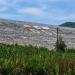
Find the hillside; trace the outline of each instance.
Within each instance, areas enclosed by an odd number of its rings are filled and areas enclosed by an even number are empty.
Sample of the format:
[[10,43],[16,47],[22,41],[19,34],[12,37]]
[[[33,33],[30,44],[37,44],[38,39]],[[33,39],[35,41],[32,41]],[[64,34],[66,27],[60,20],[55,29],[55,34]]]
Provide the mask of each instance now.
[[21,21],[14,20],[6,19],[0,19],[0,24],[12,25],[11,26],[13,25],[11,24],[16,25],[22,25],[26,24],[39,25],[40,26],[41,25],[46,26],[44,25],[49,26],[48,24],[35,23],[31,22]]
[[[22,45],[27,45],[32,44],[30,45],[37,46],[46,47],[50,49],[54,48],[55,43],[57,38],[57,29],[56,31],[57,27],[58,26],[53,26],[44,24],[36,23],[26,22],[20,21],[8,20],[0,19],[0,43],[9,44],[17,44],[15,43]],[[66,43],[68,47],[75,48],[75,28],[61,27],[59,27],[59,35],[63,37],[63,39]]]
[[75,28],[75,22],[66,22],[62,24],[59,26],[70,27]]

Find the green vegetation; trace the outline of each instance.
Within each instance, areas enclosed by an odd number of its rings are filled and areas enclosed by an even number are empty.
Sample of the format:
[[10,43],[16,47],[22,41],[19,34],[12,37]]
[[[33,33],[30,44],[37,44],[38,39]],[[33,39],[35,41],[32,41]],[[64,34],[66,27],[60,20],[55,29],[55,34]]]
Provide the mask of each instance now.
[[62,24],[59,26],[70,27],[75,28],[75,22],[67,22]]
[[46,48],[40,47],[41,48],[30,46],[32,45],[26,46],[17,45],[12,45],[0,44],[0,75],[75,75],[75,52],[71,52],[70,48],[69,51],[67,49],[66,52],[62,52],[50,51]]
[[65,51],[67,46],[66,45],[62,38],[63,37],[59,37],[55,44],[55,49],[60,50],[58,51],[63,51],[64,52]]

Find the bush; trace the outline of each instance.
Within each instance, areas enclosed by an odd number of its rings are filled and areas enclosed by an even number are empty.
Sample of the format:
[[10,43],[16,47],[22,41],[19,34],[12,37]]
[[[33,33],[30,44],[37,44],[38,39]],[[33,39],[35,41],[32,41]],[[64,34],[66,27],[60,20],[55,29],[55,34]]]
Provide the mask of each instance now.
[[61,36],[60,38],[59,36],[58,41],[56,41],[55,46],[56,49],[60,51],[65,51],[66,45],[64,41],[63,41]]

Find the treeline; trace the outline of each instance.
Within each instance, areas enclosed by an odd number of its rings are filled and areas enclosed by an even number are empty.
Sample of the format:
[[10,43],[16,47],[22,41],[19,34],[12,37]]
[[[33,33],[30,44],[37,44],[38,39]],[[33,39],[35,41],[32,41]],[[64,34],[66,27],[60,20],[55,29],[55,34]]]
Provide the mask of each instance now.
[[75,22],[66,22],[60,25],[59,26],[69,27],[74,28],[75,28]]
[[51,51],[46,48],[42,47],[34,47],[30,45],[28,46],[17,45],[16,43],[16,45],[12,45],[0,44],[0,75],[75,75],[75,53],[73,52],[56,52],[55,50]]

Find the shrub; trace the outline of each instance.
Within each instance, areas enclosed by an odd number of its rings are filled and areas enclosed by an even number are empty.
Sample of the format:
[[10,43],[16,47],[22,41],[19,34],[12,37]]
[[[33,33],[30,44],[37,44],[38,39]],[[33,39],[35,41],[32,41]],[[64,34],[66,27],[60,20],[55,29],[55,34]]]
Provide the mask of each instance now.
[[55,46],[56,49],[60,51],[65,51],[66,45],[61,36],[60,38],[59,36],[58,41],[56,41]]

